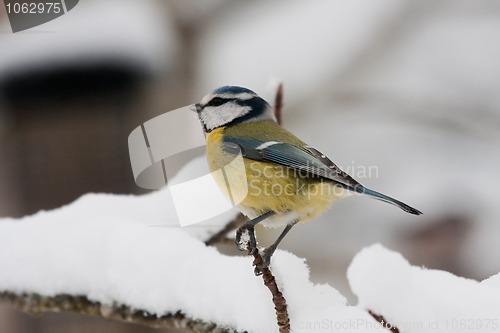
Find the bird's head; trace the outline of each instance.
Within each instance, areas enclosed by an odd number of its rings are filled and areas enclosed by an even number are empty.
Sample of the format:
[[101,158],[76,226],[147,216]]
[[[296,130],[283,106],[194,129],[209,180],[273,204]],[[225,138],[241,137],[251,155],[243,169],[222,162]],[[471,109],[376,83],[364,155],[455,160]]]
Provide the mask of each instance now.
[[199,103],[195,104],[196,110],[206,133],[210,132],[215,129],[224,126],[229,126],[246,122],[265,119],[275,120],[272,109],[268,103],[254,92],[246,88],[235,86],[224,86],[216,89],[204,97]]

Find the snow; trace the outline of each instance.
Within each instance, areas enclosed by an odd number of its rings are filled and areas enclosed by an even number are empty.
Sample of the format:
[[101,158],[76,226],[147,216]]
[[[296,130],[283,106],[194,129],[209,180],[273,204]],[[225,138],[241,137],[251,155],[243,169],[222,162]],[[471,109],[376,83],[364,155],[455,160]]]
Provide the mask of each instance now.
[[500,288],[500,273],[495,275],[494,275],[489,278],[485,279],[486,280],[481,281],[482,284],[494,287]]
[[442,332],[468,332],[472,331],[489,332],[497,332],[500,327],[500,290],[489,283],[481,282],[456,276],[448,272],[412,266],[398,253],[388,250],[380,245],[376,244],[361,251],[353,260],[348,270],[348,276],[351,288],[359,299],[359,306],[373,311],[384,316],[390,324],[395,325],[405,332],[428,332],[432,330]]
[[[214,224],[186,228],[167,221],[176,221],[168,187],[150,194],[139,196],[88,194],[67,206],[18,219],[0,218],[0,291],[35,293],[47,296],[62,294],[85,295],[90,299],[105,304],[120,303],[159,315],[180,310],[188,316],[244,331],[268,333],[277,330],[271,295],[260,278],[254,276],[251,256],[229,256],[219,253],[215,247],[207,247],[202,240],[217,228]],[[491,327],[480,330],[487,333],[498,320],[500,305],[500,290],[497,277],[481,283],[452,275],[446,272],[413,267],[399,254],[388,250],[377,244],[360,252],[347,272],[352,289],[359,298],[359,306],[348,305],[345,297],[328,284],[312,284],[305,260],[285,251],[278,250],[272,260],[272,269],[288,303],[293,332],[349,332],[385,332],[385,328],[367,313],[366,308],[383,315],[392,323],[406,328],[408,323],[437,323],[441,332],[461,332],[453,328],[464,320],[476,320],[469,325],[485,325],[490,318]],[[414,326],[404,332],[422,332],[427,330]]]
[[[189,316],[251,332],[270,332],[276,330],[275,315],[269,291],[264,287],[261,279],[254,276],[251,257],[232,257],[221,254],[215,248],[205,246],[200,238],[202,226],[190,229],[172,225],[163,228],[155,226],[171,218],[172,207],[168,206],[168,189],[141,196],[128,196],[89,194],[62,208],[18,219],[0,218],[0,291],[30,292],[48,296],[60,294],[87,295],[90,299],[107,304],[118,302],[159,315],[180,310]],[[273,259],[277,279],[289,301],[293,324],[316,322],[324,317],[336,321],[375,322],[363,310],[347,306],[345,298],[332,287],[325,285],[313,285],[309,280],[309,271],[303,260],[283,251],[278,251]]]

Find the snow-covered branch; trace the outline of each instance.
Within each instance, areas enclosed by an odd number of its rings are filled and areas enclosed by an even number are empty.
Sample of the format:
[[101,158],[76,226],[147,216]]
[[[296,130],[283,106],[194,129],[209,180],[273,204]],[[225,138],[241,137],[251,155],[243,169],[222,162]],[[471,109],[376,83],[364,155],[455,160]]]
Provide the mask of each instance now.
[[374,245],[363,250],[355,257],[348,270],[348,276],[351,288],[358,297],[360,306],[385,317],[387,326],[396,326],[403,332],[498,332],[500,328],[500,273],[482,282],[456,276],[445,271],[427,269],[410,265],[400,254],[386,249],[380,245]]
[[[260,279],[254,276],[251,257],[233,257],[221,254],[214,247],[206,246],[203,241],[218,227],[195,226],[185,228],[165,224],[175,219],[173,207],[169,206],[170,200],[168,190],[163,190],[144,196],[86,195],[75,202],[58,210],[43,212],[20,219],[0,219],[0,291],[18,295],[36,295],[52,298],[63,295],[84,296],[90,301],[106,305],[118,304],[159,317],[180,312],[188,318],[209,323],[216,323],[218,327],[251,332],[272,332],[278,330],[273,304],[269,292]],[[308,270],[303,260],[283,251],[278,251],[273,262],[273,273],[287,300],[297,305],[289,307],[290,315],[300,321],[301,305],[308,303],[312,306],[306,312],[322,313],[322,304],[334,304],[345,307],[346,300],[333,288],[326,286],[315,286],[309,280]],[[363,310],[356,315],[370,319]]]
[[0,295],[0,302],[9,304],[26,313],[33,315],[40,315],[47,312],[74,312],[80,314],[96,316],[111,320],[142,325],[154,328],[184,328],[196,333],[236,333],[233,329],[219,327],[215,324],[189,318],[180,312],[159,316],[140,310],[135,310],[127,306],[120,304],[104,304],[90,300],[85,296],[62,295],[52,296],[43,296],[36,294],[16,294],[8,292],[2,292]]
[[[84,196],[72,204],[53,211],[39,213],[19,219],[0,218],[0,301],[9,302],[30,313],[69,310],[159,327],[184,326],[200,332],[234,332],[269,333],[278,331],[274,307],[269,292],[260,279],[254,276],[251,257],[238,257],[223,255],[214,247],[208,246],[203,242],[221,228],[214,225],[182,228],[166,222],[175,220],[169,202],[169,191],[165,189],[143,196],[125,196],[94,194]],[[360,300],[359,306],[350,306],[339,292],[330,286],[311,283],[305,261],[285,251],[277,251],[271,265],[277,284],[287,301],[291,332],[388,332],[388,328],[370,315],[369,310],[386,318],[386,323],[400,327],[402,332],[429,332],[437,325],[440,332],[466,331],[459,325],[483,325],[480,332],[497,332],[500,313],[500,285],[498,277],[482,282],[464,279],[442,271],[427,270],[412,266],[400,255],[377,245],[366,249],[356,256],[348,272],[351,287]]]

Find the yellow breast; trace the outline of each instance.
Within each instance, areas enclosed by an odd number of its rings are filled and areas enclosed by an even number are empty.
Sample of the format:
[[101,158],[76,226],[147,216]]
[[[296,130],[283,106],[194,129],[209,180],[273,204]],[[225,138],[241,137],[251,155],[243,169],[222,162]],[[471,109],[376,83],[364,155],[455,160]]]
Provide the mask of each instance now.
[[[222,149],[222,144],[225,128],[218,128],[207,135],[207,155],[209,166],[218,185],[225,194],[238,199],[236,204],[248,217],[253,218],[269,211],[278,213],[275,218],[269,218],[267,225],[271,225],[281,217],[279,215],[288,215],[303,222],[313,219],[329,208],[332,202],[347,195],[345,191],[335,185],[330,181],[319,178],[312,178],[307,174],[279,164],[253,160],[241,157],[239,161],[235,161],[235,155],[230,154]],[[277,128],[272,129],[273,137],[269,139],[276,141],[280,135],[276,131],[284,130],[276,124]],[[297,138],[297,144],[305,144]]]

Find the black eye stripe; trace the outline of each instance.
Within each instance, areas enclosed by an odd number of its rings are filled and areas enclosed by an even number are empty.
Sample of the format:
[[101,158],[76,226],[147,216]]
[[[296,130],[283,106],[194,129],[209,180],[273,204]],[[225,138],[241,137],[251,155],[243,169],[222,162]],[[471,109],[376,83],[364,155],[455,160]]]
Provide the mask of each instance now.
[[216,107],[224,104],[234,99],[230,99],[219,97],[214,97],[204,106],[207,106]]

